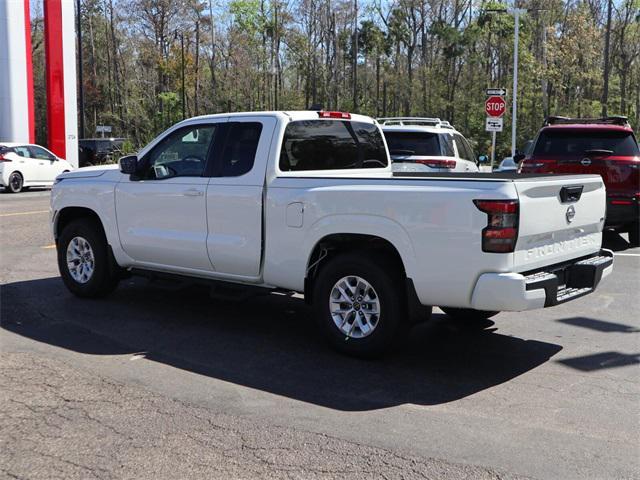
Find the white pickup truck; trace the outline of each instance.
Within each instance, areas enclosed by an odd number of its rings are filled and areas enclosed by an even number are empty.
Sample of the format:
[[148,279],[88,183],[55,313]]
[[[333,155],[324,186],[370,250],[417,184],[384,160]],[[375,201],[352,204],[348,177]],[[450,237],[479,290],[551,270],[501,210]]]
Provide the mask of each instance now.
[[58,176],[51,195],[51,219],[62,279],[71,292],[82,297],[102,296],[112,291],[122,276],[136,274],[196,279],[214,284],[227,282],[302,293],[317,313],[318,325],[335,348],[352,355],[371,356],[387,350],[405,329],[416,306],[441,306],[449,315],[474,321],[504,311],[519,311],[556,305],[589,293],[612,271],[613,253],[600,247],[605,211],[605,191],[601,177],[594,175],[563,176],[467,173],[392,173],[386,144],[378,123],[369,117],[339,112],[301,111],[221,114],[192,118],[169,128],[136,155],[122,158],[118,166],[85,168]]

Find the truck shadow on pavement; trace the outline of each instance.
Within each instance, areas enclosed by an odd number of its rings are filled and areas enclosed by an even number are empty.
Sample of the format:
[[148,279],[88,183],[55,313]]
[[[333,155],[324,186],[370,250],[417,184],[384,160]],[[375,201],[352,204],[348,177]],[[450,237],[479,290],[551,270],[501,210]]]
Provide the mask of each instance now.
[[142,353],[148,359],[188,371],[302,401],[344,411],[365,411],[403,404],[434,405],[454,401],[508,381],[543,364],[562,349],[560,345],[502,335],[494,328],[472,330],[461,328],[444,315],[435,313],[432,321],[415,327],[406,343],[396,352],[378,361],[365,361],[342,356],[328,349],[314,329],[311,310],[302,299],[271,294],[237,302],[209,298],[207,290],[194,287],[174,290],[161,289],[141,279],[126,280],[109,298],[102,300],[80,300],[68,293],[59,277],[4,284],[0,316],[3,329],[34,340],[84,354],[111,355]]
[[615,252],[624,251],[630,248],[632,248],[628,241],[620,234],[614,231],[610,230],[603,231],[602,244],[603,248],[609,249]]

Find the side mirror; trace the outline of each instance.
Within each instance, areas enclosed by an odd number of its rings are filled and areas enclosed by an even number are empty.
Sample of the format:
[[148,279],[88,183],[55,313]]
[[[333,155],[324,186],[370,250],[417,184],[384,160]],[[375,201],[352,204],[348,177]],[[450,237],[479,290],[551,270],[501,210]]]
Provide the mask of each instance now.
[[513,157],[514,162],[516,163],[520,163],[525,158],[525,154],[520,153],[516,153]]
[[136,173],[138,168],[138,159],[136,155],[130,155],[119,158],[119,168],[122,173],[132,175]]
[[481,163],[486,163],[488,161],[488,157],[484,155],[480,155],[478,158],[478,162]]

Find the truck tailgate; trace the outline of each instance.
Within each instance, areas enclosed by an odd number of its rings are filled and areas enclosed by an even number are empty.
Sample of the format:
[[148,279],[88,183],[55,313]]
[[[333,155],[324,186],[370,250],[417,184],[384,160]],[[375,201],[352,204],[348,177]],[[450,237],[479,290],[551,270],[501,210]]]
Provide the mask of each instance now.
[[592,175],[574,175],[551,178],[529,179],[524,178],[515,182],[520,205],[518,238],[514,255],[514,270],[518,272],[528,271],[598,252],[601,245],[606,206],[606,194],[604,185],[600,176]]

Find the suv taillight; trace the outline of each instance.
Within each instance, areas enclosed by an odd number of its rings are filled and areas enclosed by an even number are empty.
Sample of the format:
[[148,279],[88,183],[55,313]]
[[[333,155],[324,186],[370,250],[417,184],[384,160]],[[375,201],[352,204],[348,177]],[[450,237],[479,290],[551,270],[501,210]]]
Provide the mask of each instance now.
[[474,203],[479,210],[487,214],[488,218],[487,226],[482,231],[482,249],[484,252],[497,253],[505,253],[514,252],[518,234],[519,200],[474,200]]
[[5,153],[0,153],[0,162],[11,162],[12,160],[6,157],[5,158]]
[[456,160],[431,159],[415,159],[414,162],[416,163],[425,165],[434,168],[444,168],[455,169],[456,165]]

